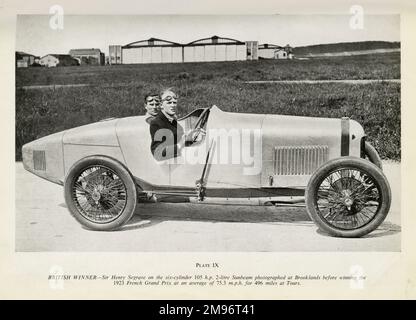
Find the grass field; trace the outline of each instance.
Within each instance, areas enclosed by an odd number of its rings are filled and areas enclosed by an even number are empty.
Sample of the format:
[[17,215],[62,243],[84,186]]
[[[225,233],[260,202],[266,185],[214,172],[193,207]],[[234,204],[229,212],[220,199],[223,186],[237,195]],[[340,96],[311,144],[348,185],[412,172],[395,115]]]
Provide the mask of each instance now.
[[151,83],[157,87],[162,83],[166,85],[178,80],[193,82],[197,81],[216,80],[246,81],[253,80],[283,80],[326,79],[400,79],[400,53],[390,53],[388,54],[364,55],[358,58],[353,57],[314,58],[309,60],[269,60],[226,62],[170,64],[118,65],[111,66],[93,67],[30,68],[23,68],[17,69],[16,80],[16,87],[34,85],[67,84],[123,85],[132,84]]
[[[337,117],[348,116],[359,121],[364,126],[369,138],[384,159],[400,160],[400,83],[383,83],[356,85],[336,83],[326,84],[245,84],[245,80],[291,80],[314,79],[400,79],[400,54],[393,53],[354,57],[324,58],[308,60],[279,61],[275,60],[232,62],[143,65],[127,65],[96,67],[31,68],[16,70],[16,160],[21,160],[21,146],[25,143],[54,132],[93,122],[108,117],[120,117],[143,114],[143,97],[146,92],[159,90],[163,87],[174,87],[179,94],[179,112],[183,114],[199,106],[204,107],[215,104],[225,111],[315,116],[322,117]],[[84,87],[62,87],[53,89],[31,90],[19,88],[25,85],[88,84]]]

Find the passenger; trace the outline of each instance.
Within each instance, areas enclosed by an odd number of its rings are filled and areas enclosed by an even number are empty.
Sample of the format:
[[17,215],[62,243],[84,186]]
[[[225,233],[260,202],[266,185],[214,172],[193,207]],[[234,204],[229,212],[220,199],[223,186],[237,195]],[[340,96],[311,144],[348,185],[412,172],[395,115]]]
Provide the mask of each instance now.
[[150,124],[151,121],[158,115],[160,107],[160,98],[158,94],[147,94],[145,97],[145,103],[146,115],[145,113],[146,118],[146,122]]

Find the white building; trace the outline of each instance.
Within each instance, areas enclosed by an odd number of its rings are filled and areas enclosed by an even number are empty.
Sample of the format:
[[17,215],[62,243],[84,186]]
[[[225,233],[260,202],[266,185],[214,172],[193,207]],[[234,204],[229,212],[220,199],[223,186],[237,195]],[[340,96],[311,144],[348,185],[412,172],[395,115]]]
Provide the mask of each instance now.
[[44,57],[40,58],[39,63],[41,66],[52,67],[56,67],[59,63],[59,59],[53,55],[49,54],[50,55],[42,56]]
[[48,54],[39,59],[39,64],[42,66],[50,67],[65,66],[74,66],[79,65],[79,62],[75,59],[70,56],[71,55],[57,54]]
[[199,62],[222,61],[238,61],[247,60],[247,52],[246,43],[234,39],[218,37],[219,36],[215,36],[208,38],[200,39],[189,43],[184,46],[184,62]]
[[284,47],[272,44],[263,44],[258,46],[258,52],[259,58],[264,59],[291,59],[293,58],[292,47],[288,45]]
[[165,40],[153,38],[130,43],[124,46],[114,45],[109,45],[109,64],[161,63],[201,62],[218,61],[257,60],[257,49],[258,43],[255,41],[243,42],[233,39],[214,36],[213,37],[201,39],[186,44],[182,44]]
[[120,63],[127,64],[159,63],[166,63],[183,62],[183,48],[181,44],[176,43],[169,41],[153,38],[149,38],[151,39],[138,41],[122,46],[110,46],[110,64],[116,64]]

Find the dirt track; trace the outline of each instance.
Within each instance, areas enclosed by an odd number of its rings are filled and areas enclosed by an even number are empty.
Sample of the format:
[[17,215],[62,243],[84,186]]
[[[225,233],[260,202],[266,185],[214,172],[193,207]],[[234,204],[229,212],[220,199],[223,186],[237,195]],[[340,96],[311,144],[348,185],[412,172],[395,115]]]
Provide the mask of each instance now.
[[285,208],[229,206],[187,204],[138,204],[134,218],[122,230],[115,232],[96,232],[83,229],[69,213],[64,202],[63,188],[33,175],[24,170],[21,162],[16,162],[16,251],[186,251],[233,251],[237,252],[254,251],[258,252],[267,251],[273,252],[286,251],[400,251],[401,228],[400,215],[400,163],[384,163],[384,170],[391,185],[393,198],[391,210],[385,222],[375,231],[366,237],[358,239],[348,239],[334,238],[320,232],[308,216],[304,208]]

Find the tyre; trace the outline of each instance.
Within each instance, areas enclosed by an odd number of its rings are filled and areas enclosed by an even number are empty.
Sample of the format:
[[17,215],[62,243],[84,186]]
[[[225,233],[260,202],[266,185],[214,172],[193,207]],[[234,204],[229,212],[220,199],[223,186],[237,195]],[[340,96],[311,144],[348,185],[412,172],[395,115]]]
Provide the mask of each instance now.
[[374,164],[382,170],[383,170],[382,166],[382,162],[380,157],[377,151],[369,142],[365,141],[364,148],[364,154],[365,158]]
[[364,159],[352,157],[342,157],[330,161],[318,168],[309,181],[305,194],[305,199],[307,211],[310,217],[320,229],[333,236],[340,237],[361,237],[375,230],[385,219],[390,208],[391,200],[391,192],[389,184],[381,169],[374,164]]
[[100,231],[116,230],[130,220],[134,213],[137,200],[136,186],[130,173],[122,164],[115,160],[107,157],[99,156],[92,156],[83,159],[74,164],[70,170],[65,180],[64,187],[64,192],[65,200],[69,210],[76,220],[89,229]]

